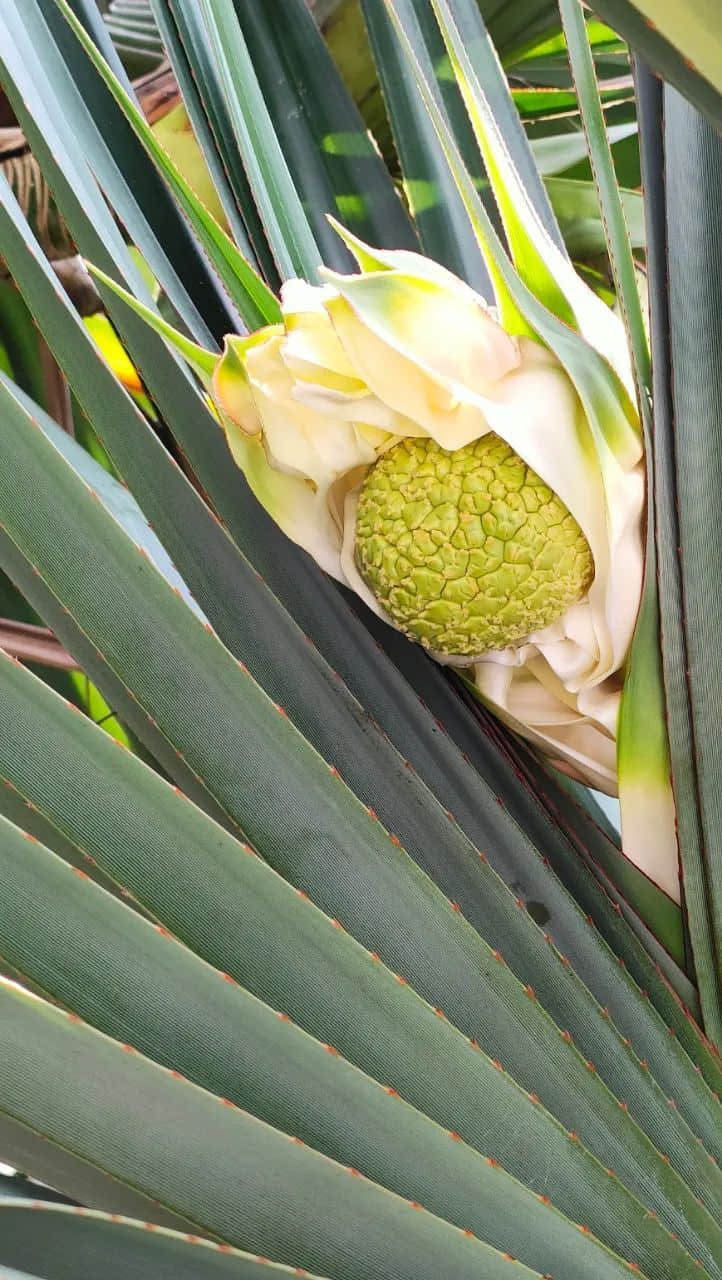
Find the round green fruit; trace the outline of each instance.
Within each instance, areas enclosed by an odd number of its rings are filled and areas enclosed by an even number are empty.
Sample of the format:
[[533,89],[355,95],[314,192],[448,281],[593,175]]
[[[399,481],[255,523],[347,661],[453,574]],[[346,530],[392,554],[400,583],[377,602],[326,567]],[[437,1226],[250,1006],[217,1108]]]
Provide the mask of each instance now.
[[518,643],[559,618],[587,592],[594,575],[593,556],[580,527],[565,505],[528,465],[498,435],[490,434],[465,447],[449,453],[428,438],[408,438],[389,449],[369,471],[360,490],[355,545],[357,563],[363,578],[387,615],[409,638],[438,653],[467,659]]

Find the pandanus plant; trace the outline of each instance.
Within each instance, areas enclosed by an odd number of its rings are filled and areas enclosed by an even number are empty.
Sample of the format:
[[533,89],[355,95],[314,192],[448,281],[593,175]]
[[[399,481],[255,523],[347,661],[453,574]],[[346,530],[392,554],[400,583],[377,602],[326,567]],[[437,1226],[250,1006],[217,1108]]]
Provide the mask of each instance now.
[[[7,180],[0,179],[0,251],[23,306],[63,373],[76,439],[50,417],[6,345],[0,381],[0,568],[46,642],[105,699],[101,725],[50,684],[40,648],[0,651],[0,963],[0,1157],[74,1201],[0,1197],[0,1264],[8,1274],[259,1277],[273,1273],[353,1280],[521,1277],[672,1280],[722,1276],[720,1068],[719,655],[719,239],[714,228],[722,177],[719,34],[698,0],[678,19],[656,0],[606,0],[598,9],[632,42],[645,188],[646,256],[627,224],[638,193],[619,191],[609,122],[631,106],[621,41],[571,0],[479,6],[475,0],[361,0],[394,144],[375,145],[304,0],[116,0],[110,26],[120,48],[152,30],[168,56],[215,192],[218,223],[144,117],[93,0],[2,0],[0,75],[14,114],[115,328],[103,351],[47,261]],[[531,119],[548,92],[577,151],[583,123],[593,175],[543,182],[516,105]],[[620,795],[622,842],[587,788]],[[522,66],[553,77],[543,90],[522,84]]]

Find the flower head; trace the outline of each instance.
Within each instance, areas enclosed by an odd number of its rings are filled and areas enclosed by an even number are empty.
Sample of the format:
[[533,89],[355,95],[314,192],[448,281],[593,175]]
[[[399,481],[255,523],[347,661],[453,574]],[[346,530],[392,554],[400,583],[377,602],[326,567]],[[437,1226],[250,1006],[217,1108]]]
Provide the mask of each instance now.
[[[445,663],[463,668],[485,701],[568,771],[610,792],[615,788],[615,735],[622,675],[639,606],[643,563],[641,533],[644,488],[640,446],[621,457],[594,437],[575,387],[554,353],[531,337],[506,333],[482,298],[440,265],[408,252],[369,252],[355,245],[362,271],[349,277],[326,272],[322,286],[291,280],[282,289],[283,322],[247,337],[229,337],[213,378],[213,394],[233,452],[257,496],[287,535],[308,551],[323,569],[357,592],[374,611]],[[628,440],[628,401],[620,387],[620,434]]]

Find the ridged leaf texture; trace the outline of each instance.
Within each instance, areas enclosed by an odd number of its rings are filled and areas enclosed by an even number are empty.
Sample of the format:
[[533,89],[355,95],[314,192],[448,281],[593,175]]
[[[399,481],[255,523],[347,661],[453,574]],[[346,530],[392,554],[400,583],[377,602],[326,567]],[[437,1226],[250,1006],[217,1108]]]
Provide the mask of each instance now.
[[[0,1265],[6,1272],[64,1280],[98,1264],[112,1277],[307,1275],[325,1280],[492,1280],[526,1276],[564,1280],[722,1278],[719,1059],[695,1022],[696,991],[685,971],[680,915],[629,876],[614,883],[619,849],[596,815],[403,639],[367,622],[268,522],[235,469],[204,391],[166,343],[109,287],[101,294],[163,426],[151,421],[117,380],[56,279],[7,183],[0,177],[0,254],[120,480],[84,463],[28,388],[0,375],[0,565],[141,742],[145,758],[111,737],[18,662],[0,652],[0,964],[22,987],[0,980],[0,1156],[64,1192],[82,1207],[0,1200]],[[79,251],[133,296],[183,325],[189,343],[214,348],[227,330],[275,320],[277,278],[291,270],[309,275],[333,252],[324,214],[334,212],[376,244],[422,246],[480,284],[487,272],[454,156],[430,121],[387,9],[368,0],[362,4],[409,196],[408,212],[302,0],[278,16],[260,0],[151,0],[232,235],[217,226],[92,48],[108,49],[91,0],[70,6],[90,38],[86,49],[54,0],[7,0],[0,13],[0,74]],[[462,89],[439,86],[432,6],[398,5],[431,96],[471,164],[473,131],[461,125]],[[564,243],[501,79],[487,87],[518,176],[566,263]],[[551,5],[522,0],[494,12],[493,31],[510,60],[559,24]],[[139,45],[146,24],[137,7],[115,0],[107,30]],[[435,9],[465,32],[478,17],[450,0]],[[659,919],[666,950],[633,908],[642,900]],[[140,251],[160,287],[151,294],[125,237]],[[414,178],[439,185],[431,205],[414,198]]]

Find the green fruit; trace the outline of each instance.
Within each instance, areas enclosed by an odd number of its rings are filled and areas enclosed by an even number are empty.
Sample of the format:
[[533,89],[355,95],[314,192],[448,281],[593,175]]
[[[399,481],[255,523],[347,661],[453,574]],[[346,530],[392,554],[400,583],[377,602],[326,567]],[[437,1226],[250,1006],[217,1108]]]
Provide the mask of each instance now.
[[361,488],[356,527],[356,558],[361,575],[386,613],[408,637],[437,652],[467,658],[517,643],[554,621],[585,594],[595,574],[592,554],[582,531],[564,504],[528,465],[498,435],[490,434],[465,447],[449,453],[427,438],[406,439],[385,453],[369,472]]

